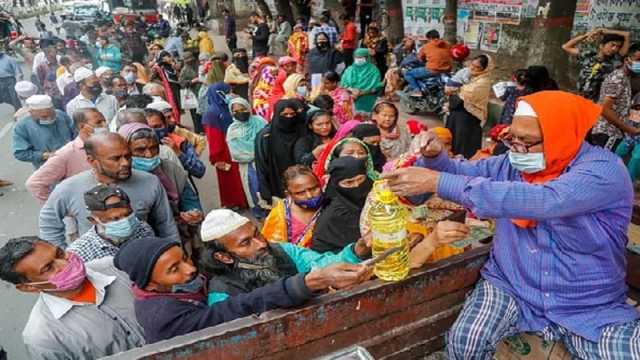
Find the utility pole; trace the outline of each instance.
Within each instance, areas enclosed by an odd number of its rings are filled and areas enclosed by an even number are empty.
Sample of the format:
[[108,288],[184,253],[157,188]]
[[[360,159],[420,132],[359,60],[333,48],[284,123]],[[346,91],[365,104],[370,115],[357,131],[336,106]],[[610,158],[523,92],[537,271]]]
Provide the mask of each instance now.
[[561,49],[562,44],[570,39],[577,2],[577,0],[541,0],[538,6],[539,12],[534,20],[532,29],[530,33],[530,44],[527,59],[527,65],[545,65],[548,67],[552,77],[561,83],[569,83],[569,58],[565,52]]
[[444,39],[451,44],[457,43],[457,0],[447,0],[445,6],[444,16],[443,20],[444,26]]
[[404,21],[402,5],[402,0],[386,0],[385,3],[387,12],[387,16],[389,21],[387,32],[387,36],[389,41],[393,44],[397,44],[401,41],[404,36]]

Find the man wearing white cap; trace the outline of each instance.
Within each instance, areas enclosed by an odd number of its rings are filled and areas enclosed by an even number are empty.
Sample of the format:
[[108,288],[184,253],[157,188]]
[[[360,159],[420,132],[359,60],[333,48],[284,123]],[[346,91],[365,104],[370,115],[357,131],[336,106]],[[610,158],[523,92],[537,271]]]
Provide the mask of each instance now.
[[89,68],[81,67],[74,72],[74,80],[78,85],[80,90],[80,94],[70,101],[66,107],[67,114],[72,117],[78,109],[95,107],[100,111],[107,121],[111,121],[116,115],[118,108],[118,103],[115,96],[103,93],[102,88],[96,75]]
[[204,244],[204,249],[201,253],[200,263],[206,276],[210,279],[208,289],[208,305],[225,300],[229,297],[248,292],[283,278],[310,271],[316,268],[322,268],[335,263],[359,264],[362,259],[370,256],[371,249],[363,238],[347,246],[338,254],[328,252],[323,254],[289,243],[269,243],[262,235],[257,227],[247,218],[227,209],[216,209],[208,214],[201,226],[201,238]]
[[104,92],[108,94],[112,94],[112,88],[111,79],[114,73],[112,69],[105,66],[101,66],[95,70],[95,74],[97,77],[102,87]]
[[22,107],[16,110],[14,114],[14,121],[17,121],[29,115],[29,109],[25,105],[26,99],[36,94],[38,90],[36,85],[29,81],[19,81],[15,86],[15,90]]
[[33,95],[26,100],[26,104],[29,109],[30,115],[17,123],[13,131],[12,151],[15,158],[18,160],[32,163],[37,170],[56,150],[60,148],[72,139],[75,135],[75,131],[71,119],[65,114],[58,110],[54,110],[52,99],[47,95]]

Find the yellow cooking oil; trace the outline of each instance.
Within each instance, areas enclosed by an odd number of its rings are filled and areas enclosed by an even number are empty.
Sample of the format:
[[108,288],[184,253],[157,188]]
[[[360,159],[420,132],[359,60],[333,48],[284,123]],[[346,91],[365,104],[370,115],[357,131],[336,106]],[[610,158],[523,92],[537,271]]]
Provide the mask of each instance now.
[[408,211],[399,203],[398,199],[390,190],[385,181],[376,181],[374,184],[373,202],[367,214],[371,225],[372,235],[372,254],[374,258],[389,249],[400,247],[403,248],[374,265],[374,273],[378,278],[388,281],[398,281],[406,278],[409,272],[409,252],[408,235],[406,227],[406,220],[408,216]]

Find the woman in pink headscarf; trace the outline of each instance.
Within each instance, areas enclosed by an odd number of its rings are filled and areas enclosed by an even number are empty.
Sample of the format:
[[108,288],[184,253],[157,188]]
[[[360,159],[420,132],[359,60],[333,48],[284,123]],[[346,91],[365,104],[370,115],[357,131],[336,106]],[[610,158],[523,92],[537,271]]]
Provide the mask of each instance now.
[[332,142],[327,143],[325,148],[319,157],[317,162],[313,169],[314,172],[319,179],[323,179],[325,172],[325,163],[335,145],[341,140],[349,136],[351,132],[355,127],[362,122],[355,120],[350,120],[343,124],[337,132],[331,141]]

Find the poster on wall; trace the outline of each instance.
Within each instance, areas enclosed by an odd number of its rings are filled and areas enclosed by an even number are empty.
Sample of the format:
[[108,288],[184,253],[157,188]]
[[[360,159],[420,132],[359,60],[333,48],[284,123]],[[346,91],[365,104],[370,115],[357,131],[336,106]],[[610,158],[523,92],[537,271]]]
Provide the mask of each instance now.
[[491,52],[497,52],[499,48],[502,28],[502,24],[494,23],[488,23],[480,23],[479,31],[480,41],[479,39],[480,46],[480,50]]
[[468,23],[467,29],[463,37],[465,45],[471,49],[478,49],[479,38],[480,32],[480,24],[482,23],[472,21]]
[[434,29],[439,31],[442,35],[444,31],[443,16],[444,14],[445,0],[404,0],[403,2],[405,35],[412,36],[418,39],[423,39],[427,31]]
[[586,32],[599,27],[627,29],[631,34],[632,40],[640,40],[640,0],[578,0],[576,10],[576,14],[574,18],[573,33],[575,35]]

